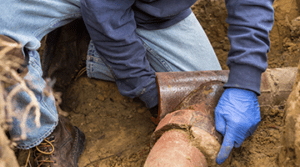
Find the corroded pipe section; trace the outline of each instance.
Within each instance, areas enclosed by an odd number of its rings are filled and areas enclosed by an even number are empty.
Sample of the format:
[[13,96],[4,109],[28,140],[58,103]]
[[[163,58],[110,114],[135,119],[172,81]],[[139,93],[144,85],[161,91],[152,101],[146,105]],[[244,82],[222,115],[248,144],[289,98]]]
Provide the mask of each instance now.
[[[223,92],[223,82],[217,81],[211,81],[202,84],[194,90],[179,103],[175,108],[176,111],[168,114],[161,120],[151,138],[150,146],[153,147],[148,157],[155,157],[160,154],[161,151],[166,152],[165,149],[169,149],[172,150],[174,146],[166,148],[165,147],[169,141],[160,139],[167,133],[171,136],[175,137],[174,130],[185,132],[187,135],[188,141],[185,141],[184,145],[188,142],[191,147],[182,151],[178,156],[189,154],[193,149],[198,149],[204,155],[206,159],[201,162],[210,166],[215,165],[215,160],[220,147],[220,144],[222,140],[222,136],[217,132],[215,128],[214,113],[214,109],[217,104],[219,99]],[[163,154],[165,155],[159,158],[163,159],[165,163],[164,165],[168,166],[168,163],[172,164],[172,161],[168,154]],[[158,164],[157,160],[152,158],[147,158],[146,164]],[[183,145],[179,141],[175,146]],[[192,158],[191,161],[193,162],[198,160]],[[194,167],[192,164],[187,167]],[[170,140],[177,140],[175,139],[167,138]]]
[[[152,148],[146,161],[145,166],[176,166],[176,164],[181,164],[188,167],[197,167],[197,162],[203,166],[216,166],[216,158],[222,142],[222,136],[215,130],[214,110],[224,90],[223,85],[227,80],[228,71],[206,71],[204,72],[186,72],[164,73],[157,73],[157,80],[160,96],[159,117],[155,120],[159,123],[151,138],[150,144]],[[261,94],[259,101],[261,107],[279,104],[286,99],[291,91],[295,80],[297,68],[283,68],[281,69],[269,69],[262,75]],[[221,166],[227,166],[231,158],[228,158]],[[206,159],[203,159],[203,154]]]
[[[165,116],[169,113],[175,111],[175,107],[190,93],[201,85],[208,82],[215,81],[225,83],[228,78],[229,71],[224,70],[220,71],[202,71],[180,72],[160,72],[156,73],[158,89],[159,93],[159,111],[157,119],[153,119],[154,122],[157,123]],[[258,99],[261,106],[270,105],[274,105],[278,104],[282,101],[287,98],[289,94],[292,90],[293,82],[294,84],[297,68],[288,67],[290,68],[267,69],[265,73],[262,74],[261,83],[261,95]]]
[[188,95],[202,84],[207,82],[214,81],[220,81],[224,83],[227,81],[229,71],[192,71],[190,72],[160,72],[156,73],[156,81],[158,86],[159,98],[159,105],[158,118],[153,122],[157,123],[165,116],[169,113],[174,111],[178,104]]

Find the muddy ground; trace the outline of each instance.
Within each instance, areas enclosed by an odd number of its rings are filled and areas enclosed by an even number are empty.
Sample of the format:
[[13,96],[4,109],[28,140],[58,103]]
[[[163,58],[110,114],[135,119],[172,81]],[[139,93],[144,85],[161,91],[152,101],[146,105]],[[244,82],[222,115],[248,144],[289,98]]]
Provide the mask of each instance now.
[[[85,58],[79,55],[74,56],[72,51],[64,50],[64,53],[73,55],[69,64],[64,63],[62,68],[50,68],[49,75],[56,76],[57,80],[56,90],[63,92],[63,98],[62,109],[69,113],[69,117],[72,123],[80,128],[86,135],[86,145],[85,150],[80,158],[79,163],[79,167],[134,167],[143,166],[150,149],[149,144],[150,136],[156,127],[150,120],[151,115],[141,101],[121,96],[115,84],[111,82],[89,79],[84,72],[81,76],[79,70],[84,68],[84,62]],[[278,158],[282,147],[281,140],[284,126],[285,102],[275,106],[270,106],[262,112],[262,122],[254,134],[245,141],[241,147],[233,150],[232,156],[231,167],[278,167]],[[299,32],[297,27],[298,23],[295,19],[299,15],[296,1],[292,0],[276,0],[274,4],[275,12],[275,23],[272,31],[270,35],[272,47],[268,57],[268,63],[270,68],[280,67],[297,66],[299,57]],[[228,26],[225,21],[226,17],[226,10],[224,1],[212,0],[203,0],[197,2],[192,8],[207,34],[218,57],[223,69],[229,69],[226,65],[226,60],[227,54],[230,48],[229,40],[226,36]],[[89,39],[83,36],[77,37],[82,39],[81,43],[72,43],[72,47],[76,47],[81,54],[85,55],[85,47]],[[63,37],[69,39],[73,37]]]

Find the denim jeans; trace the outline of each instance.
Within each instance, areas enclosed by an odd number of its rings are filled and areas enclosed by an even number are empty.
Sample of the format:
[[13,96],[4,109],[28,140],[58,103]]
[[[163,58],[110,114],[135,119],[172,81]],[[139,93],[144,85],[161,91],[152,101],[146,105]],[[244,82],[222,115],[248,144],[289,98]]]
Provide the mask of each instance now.
[[[157,30],[148,30],[137,28],[136,32],[141,39],[147,51],[147,59],[156,72],[194,71],[215,70],[221,70],[221,67],[219,63],[212,47],[204,31],[193,13],[180,22],[168,28]],[[96,51],[93,42],[91,41],[88,49],[87,58],[87,75],[92,78],[103,79],[103,80],[114,81],[114,79],[108,67],[105,65],[100,56]]]
[[[25,140],[17,141],[18,148],[28,149],[37,145],[54,130],[58,122],[58,116],[53,96],[47,96],[43,95],[43,89],[46,84],[42,77],[42,72],[40,58],[37,49],[41,46],[40,41],[46,34],[55,29],[68,23],[77,18],[81,17],[80,10],[80,0],[0,0],[0,34],[5,35],[21,43],[24,47],[28,49],[29,61],[28,67],[29,71],[25,78],[30,84],[32,89],[40,104],[41,116],[41,127],[37,128],[34,123],[34,114],[30,112],[30,116],[27,122],[28,131],[26,131],[27,137]],[[136,31],[142,40],[147,51],[147,58],[154,69],[159,72],[166,71],[183,71],[206,70],[220,70],[221,68],[214,52],[202,28],[193,14],[178,23],[168,28],[149,31],[150,30],[137,29]],[[114,81],[112,75],[95,50],[93,43],[91,41],[87,55],[87,73],[89,77],[105,80]],[[30,97],[23,92],[18,95],[18,107],[17,111],[21,111],[24,106],[30,102]],[[10,132],[12,137],[19,137],[21,133],[18,120],[14,118],[13,127]]]

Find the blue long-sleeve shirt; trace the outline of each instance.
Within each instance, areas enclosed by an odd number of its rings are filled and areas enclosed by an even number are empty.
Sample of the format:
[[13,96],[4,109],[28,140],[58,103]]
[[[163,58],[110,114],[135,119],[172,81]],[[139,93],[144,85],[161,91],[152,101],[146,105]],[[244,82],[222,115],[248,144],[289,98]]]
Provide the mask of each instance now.
[[229,25],[228,31],[228,35],[231,45],[227,60],[227,64],[230,70],[229,78],[224,87],[230,87],[241,88],[253,91],[260,95],[261,73],[265,71],[267,67],[267,53],[270,47],[269,32],[272,28],[274,20],[274,9],[272,7],[274,0],[225,0],[228,14],[228,17],[226,21]]
[[[146,103],[147,107],[151,108],[158,104],[158,93],[155,81],[155,72],[146,59],[146,51],[135,31],[137,27],[151,30],[165,28],[171,26],[187,17],[191,12],[190,7],[197,0],[81,0],[81,11],[85,24],[99,54],[105,58],[104,62],[111,70],[115,78],[118,87],[121,94],[132,98],[138,97]],[[226,0],[228,15],[227,21],[230,25],[228,35],[231,42],[231,48],[228,58],[228,65],[230,69],[230,75],[229,80],[224,87],[237,87],[252,90],[259,93],[260,83],[260,75],[267,68],[266,58],[266,54],[269,47],[269,42],[268,33],[272,27],[273,19],[273,15],[272,0],[256,1],[258,0]]]

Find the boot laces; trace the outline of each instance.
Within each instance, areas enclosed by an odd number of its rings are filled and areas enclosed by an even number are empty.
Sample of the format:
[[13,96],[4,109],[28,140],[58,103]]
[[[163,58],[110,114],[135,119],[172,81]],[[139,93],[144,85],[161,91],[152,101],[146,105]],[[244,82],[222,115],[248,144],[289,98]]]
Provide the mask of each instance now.
[[[49,163],[47,164],[56,163],[56,161],[50,159],[49,157],[54,154],[55,149],[53,144],[55,141],[55,139],[49,140],[51,139],[44,139],[44,140],[40,145],[36,146],[37,154],[37,155],[35,159],[35,161],[37,161],[39,165],[37,166],[40,167],[44,164]],[[50,167],[50,165],[48,166]],[[48,158],[45,158],[46,157]]]

